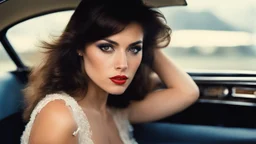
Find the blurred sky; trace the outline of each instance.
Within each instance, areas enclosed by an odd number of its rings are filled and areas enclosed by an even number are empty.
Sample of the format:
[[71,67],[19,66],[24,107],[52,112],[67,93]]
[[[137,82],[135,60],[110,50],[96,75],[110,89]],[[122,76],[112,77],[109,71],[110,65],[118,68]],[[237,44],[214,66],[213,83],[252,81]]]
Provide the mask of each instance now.
[[[255,18],[256,12],[256,0],[187,0],[188,6],[166,7],[168,8],[161,9],[167,17],[171,16],[175,11],[180,9],[193,12],[210,12],[219,19],[228,24],[243,29],[251,29],[254,34],[241,32],[235,32],[237,33],[221,31],[216,32],[208,31],[193,31],[195,30],[185,31],[176,31],[176,35],[172,39],[172,45],[189,45],[186,47],[191,47],[192,44],[202,46],[204,51],[212,51],[216,47],[209,45],[217,42],[224,46],[229,45],[232,43],[232,45],[245,45],[251,44],[251,42],[247,39],[254,40],[254,45],[256,45],[256,22]],[[66,25],[73,11],[69,11],[65,12],[62,12],[36,18],[17,25],[10,29],[7,33],[8,38],[15,49],[19,53],[38,50],[38,47],[40,40],[51,40],[50,35],[56,36],[60,34]],[[207,61],[204,56],[202,60],[201,58],[189,59],[185,57],[180,57],[179,62],[182,65],[186,68],[227,69],[233,69],[256,70],[255,63],[255,57],[251,57],[240,59],[238,57],[234,59],[225,59],[229,57],[216,58],[214,57]],[[5,68],[11,64],[5,64]],[[203,23],[199,20],[197,20],[201,24]],[[248,38],[250,35],[252,39]],[[243,41],[242,37],[245,38]],[[256,51],[256,46],[254,50]]]
[[[165,9],[160,9],[164,11],[165,16],[171,15],[177,9],[183,9],[187,11],[198,12],[203,11],[207,11],[212,13],[224,21],[234,26],[242,28],[249,29],[256,33],[256,24],[255,20],[256,6],[256,0],[187,0],[188,6],[168,7]],[[31,20],[25,22],[17,25],[13,28],[8,31],[7,36],[10,40],[12,45],[20,52],[34,49],[35,45],[38,45],[39,40],[48,40],[52,34],[54,36],[59,35],[64,28],[68,21],[73,11],[68,11],[66,12],[62,12],[48,15],[47,17],[41,17]]]
[[231,22],[237,26],[242,27],[249,28],[253,28],[255,33],[256,29],[256,24],[255,20],[256,16],[256,0],[187,0],[188,6],[187,6],[190,10],[195,11],[210,11],[214,13],[219,17],[226,20],[227,21]]

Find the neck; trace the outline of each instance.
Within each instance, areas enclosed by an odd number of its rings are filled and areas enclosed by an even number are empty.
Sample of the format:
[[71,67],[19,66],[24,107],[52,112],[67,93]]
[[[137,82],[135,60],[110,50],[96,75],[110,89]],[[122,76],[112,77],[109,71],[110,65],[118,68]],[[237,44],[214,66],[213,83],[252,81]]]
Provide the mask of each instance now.
[[107,105],[108,93],[99,87],[94,83],[91,80],[88,84],[88,89],[86,94],[82,100],[78,103],[84,108],[99,111],[97,112],[103,113],[101,112],[105,113],[107,109]]

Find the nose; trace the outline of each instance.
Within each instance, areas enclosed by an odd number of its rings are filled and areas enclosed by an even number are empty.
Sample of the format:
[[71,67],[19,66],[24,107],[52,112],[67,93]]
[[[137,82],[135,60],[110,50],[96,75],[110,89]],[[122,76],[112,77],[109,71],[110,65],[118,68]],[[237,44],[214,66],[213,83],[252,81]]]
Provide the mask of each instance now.
[[116,63],[115,68],[118,70],[124,71],[125,70],[128,68],[128,64],[126,52],[121,52],[117,54]]

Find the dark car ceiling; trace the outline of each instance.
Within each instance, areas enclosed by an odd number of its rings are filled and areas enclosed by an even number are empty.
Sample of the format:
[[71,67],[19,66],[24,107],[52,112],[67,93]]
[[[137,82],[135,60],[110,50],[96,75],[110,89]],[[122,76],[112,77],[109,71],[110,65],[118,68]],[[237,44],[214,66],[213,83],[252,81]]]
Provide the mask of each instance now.
[[[30,17],[36,15],[53,11],[55,11],[67,9],[73,9],[77,6],[80,1],[81,0],[8,0],[0,5],[0,31],[1,31],[8,26],[9,26],[19,21]],[[157,7],[166,6],[178,6],[185,5],[187,4],[185,0],[145,0],[145,2],[149,4]]]

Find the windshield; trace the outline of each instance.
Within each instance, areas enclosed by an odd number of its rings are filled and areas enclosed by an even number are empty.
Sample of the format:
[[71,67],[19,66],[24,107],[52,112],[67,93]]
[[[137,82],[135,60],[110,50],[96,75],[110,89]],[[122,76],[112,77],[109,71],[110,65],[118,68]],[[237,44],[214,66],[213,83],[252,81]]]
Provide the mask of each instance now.
[[[255,18],[256,12],[256,1],[254,0],[187,0],[188,6],[166,7],[158,9],[165,15],[168,24],[172,29],[172,37],[170,45],[163,51],[182,67],[188,71],[200,71],[205,70],[212,71],[216,70],[227,71],[252,71],[256,72],[256,38],[255,34],[256,30]],[[39,51],[39,41],[43,40],[48,41],[54,36],[58,35],[65,27],[73,11],[57,12],[33,18],[18,24],[8,30],[7,37],[14,48],[18,53],[22,60],[27,66],[32,66],[40,60]]]

